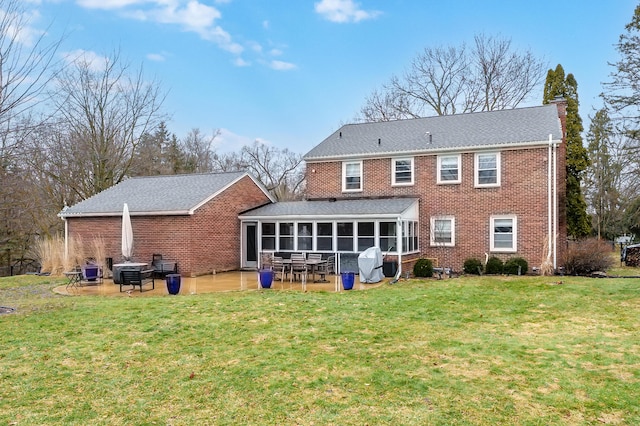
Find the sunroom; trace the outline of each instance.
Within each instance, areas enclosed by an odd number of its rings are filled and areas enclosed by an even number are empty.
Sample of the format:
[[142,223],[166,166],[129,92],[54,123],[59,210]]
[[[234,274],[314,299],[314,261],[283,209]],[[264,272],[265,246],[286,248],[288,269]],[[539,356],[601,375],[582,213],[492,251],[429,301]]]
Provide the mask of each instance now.
[[311,253],[321,253],[325,257],[334,256],[336,261],[336,272],[343,270],[357,270],[357,256],[369,247],[379,247],[385,257],[393,258],[400,266],[402,255],[419,252],[418,231],[419,204],[417,198],[383,198],[379,199],[342,199],[316,200],[272,203],[240,214],[242,246],[242,268],[260,268],[261,253],[277,253],[286,257],[294,252]]

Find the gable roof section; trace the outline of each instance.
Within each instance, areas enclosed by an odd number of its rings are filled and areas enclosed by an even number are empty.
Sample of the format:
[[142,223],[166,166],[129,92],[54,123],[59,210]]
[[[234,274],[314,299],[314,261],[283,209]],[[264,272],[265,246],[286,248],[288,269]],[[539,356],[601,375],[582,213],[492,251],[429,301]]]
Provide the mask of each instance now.
[[310,151],[304,157],[304,161],[324,161],[336,159],[406,155],[425,153],[483,149],[497,149],[520,146],[548,144],[550,134],[556,143],[562,140],[561,124],[558,115],[558,107],[554,104],[515,109],[391,121],[353,124],[343,126]]
[[275,200],[261,184],[247,172],[232,172],[227,173],[192,174],[188,175],[167,175],[147,177],[136,177],[125,180],[103,191],[60,212],[59,216],[64,218],[73,217],[121,216],[123,208],[123,204],[127,202],[131,216],[152,215],[183,215],[192,214],[201,206],[246,176],[250,177],[259,188],[274,202]]
[[247,220],[270,219],[276,218],[280,220],[284,219],[307,220],[318,220],[331,217],[352,217],[359,218],[374,217],[378,218],[385,217],[393,219],[407,212],[419,202],[417,198],[385,198],[381,199],[368,199],[318,200],[279,202],[260,207],[241,214],[238,218]]

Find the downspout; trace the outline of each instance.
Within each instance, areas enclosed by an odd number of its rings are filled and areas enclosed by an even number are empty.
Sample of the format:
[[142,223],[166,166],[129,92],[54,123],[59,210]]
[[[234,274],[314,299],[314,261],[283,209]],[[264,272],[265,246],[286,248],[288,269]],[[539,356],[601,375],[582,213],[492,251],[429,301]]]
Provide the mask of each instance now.
[[397,224],[396,229],[396,244],[397,258],[398,266],[396,274],[392,281],[390,281],[390,285],[398,282],[402,272],[402,220],[399,216],[396,223]]
[[557,143],[553,143],[553,237],[553,267],[555,272],[557,269],[557,241],[558,229],[557,231],[558,223],[558,206],[557,183]]
[[548,167],[548,180],[547,184],[548,194],[548,232],[547,241],[548,247],[547,262],[551,261],[553,247],[553,222],[552,199],[553,190],[552,177],[552,159],[553,155],[552,150],[553,145],[552,134],[549,135],[548,155],[547,159]]
[[68,222],[66,218],[62,216],[62,220],[64,221],[64,264],[67,265],[68,263],[69,248],[68,245]]

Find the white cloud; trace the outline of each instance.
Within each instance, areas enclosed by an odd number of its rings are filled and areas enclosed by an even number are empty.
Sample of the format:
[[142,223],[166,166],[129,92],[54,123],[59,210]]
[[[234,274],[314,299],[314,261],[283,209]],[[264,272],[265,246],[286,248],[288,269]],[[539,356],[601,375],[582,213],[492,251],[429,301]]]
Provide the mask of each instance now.
[[287,62],[275,60],[273,60],[269,62],[269,67],[275,70],[286,71],[296,69],[297,67],[295,64]]
[[66,52],[62,52],[62,56],[67,63],[75,63],[80,62],[86,64],[88,68],[94,71],[99,71],[104,69],[105,64],[109,62],[109,58],[102,55],[97,54],[96,52],[79,49],[74,50]]
[[251,65],[251,63],[247,61],[246,61],[240,57],[236,57],[233,62],[235,66],[240,67],[246,67]]
[[251,146],[256,139],[236,134],[225,128],[220,128],[219,131],[220,131],[219,135],[215,138],[213,144],[216,151],[220,153],[236,152],[240,150],[243,146]]
[[134,5],[149,3],[147,0],[77,0],[77,4],[82,7],[92,9],[102,9],[107,10],[118,9]]
[[323,0],[315,4],[315,11],[326,19],[332,22],[341,23],[357,22],[368,19],[373,19],[380,15],[382,12],[373,10],[367,11],[360,8],[360,4],[355,2],[352,0]]
[[166,57],[162,54],[156,53],[150,53],[146,55],[147,59],[157,62],[161,62],[165,61]]
[[196,0],[190,0],[186,2],[179,0],[76,0],[79,6],[92,9],[114,10],[120,12],[122,16],[142,21],[147,21],[170,25],[178,25],[185,31],[197,33],[202,39],[215,43],[221,48],[235,54],[243,52],[243,47],[237,43],[233,42],[229,33],[215,23],[223,17],[218,9]]
[[271,49],[269,53],[273,56],[281,56],[283,53],[283,51],[279,49],[275,48],[273,49]]
[[267,30],[268,30],[270,26],[270,22],[268,20],[264,20],[262,23],[263,28]]

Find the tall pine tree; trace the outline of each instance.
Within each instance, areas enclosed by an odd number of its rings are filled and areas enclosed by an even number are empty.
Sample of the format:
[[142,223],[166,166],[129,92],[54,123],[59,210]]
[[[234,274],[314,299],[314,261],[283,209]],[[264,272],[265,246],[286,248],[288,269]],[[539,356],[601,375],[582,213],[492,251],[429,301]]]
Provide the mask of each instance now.
[[566,133],[567,146],[566,153],[566,197],[567,229],[568,235],[578,238],[587,236],[591,230],[590,222],[587,212],[587,205],[581,190],[581,184],[584,173],[589,164],[588,152],[583,145],[581,134],[583,130],[582,120],[579,114],[579,105],[577,88],[578,84],[573,74],[566,75],[562,66],[558,64],[555,70],[548,71],[543,94],[543,103],[547,104],[558,96],[567,100]]

